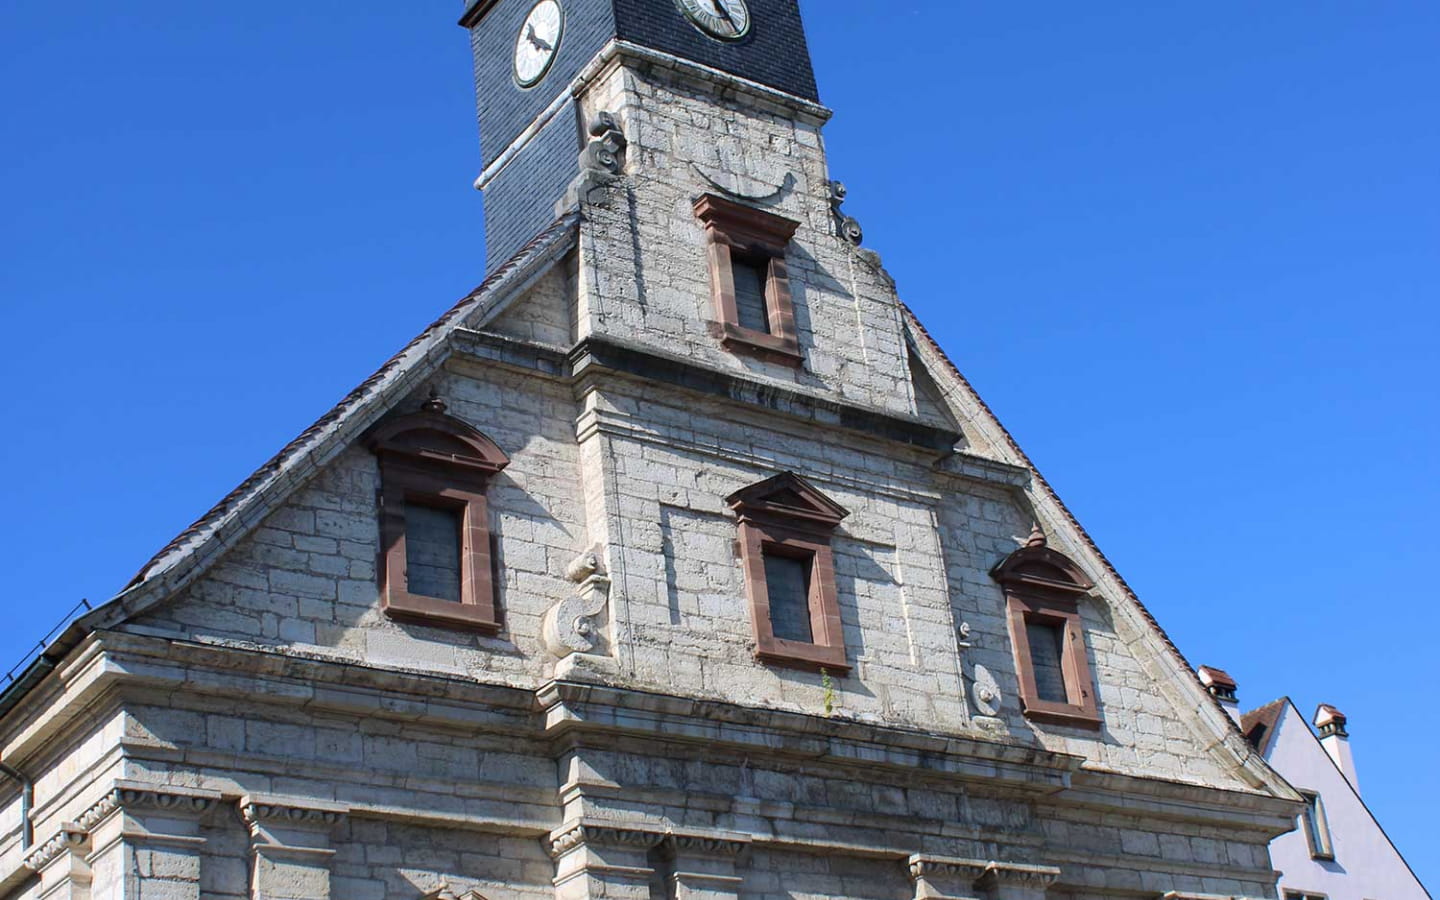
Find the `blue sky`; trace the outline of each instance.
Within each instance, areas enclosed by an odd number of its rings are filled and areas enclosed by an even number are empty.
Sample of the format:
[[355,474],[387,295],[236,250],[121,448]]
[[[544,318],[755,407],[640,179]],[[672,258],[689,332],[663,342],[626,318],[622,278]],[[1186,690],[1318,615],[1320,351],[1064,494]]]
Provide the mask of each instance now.
[[[1231,670],[1247,708],[1290,693],[1304,711],[1326,701],[1347,711],[1366,798],[1425,881],[1440,886],[1432,813],[1440,803],[1440,720],[1429,713],[1440,670],[1435,646],[1432,527],[1440,486],[1435,454],[1440,278],[1440,6],[1423,2],[1019,4],[810,0],[804,4],[823,99],[838,112],[826,133],[834,173],[903,293],[1192,660]],[[6,510],[0,533],[13,561],[0,661],[19,657],[75,600],[108,598],[155,551],[484,276],[469,52],[452,3],[340,2],[201,4],[164,0],[58,6],[49,0],[9,0],[0,16],[0,95],[5,111],[0,326]]]

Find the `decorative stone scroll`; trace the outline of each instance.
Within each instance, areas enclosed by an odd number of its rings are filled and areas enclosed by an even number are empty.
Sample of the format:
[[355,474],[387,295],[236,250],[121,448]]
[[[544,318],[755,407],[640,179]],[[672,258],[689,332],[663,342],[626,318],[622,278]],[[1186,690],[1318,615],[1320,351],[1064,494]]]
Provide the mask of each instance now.
[[542,632],[547,649],[556,657],[562,659],[573,654],[605,653],[603,619],[609,603],[611,579],[605,574],[599,551],[592,551],[581,555],[567,570],[567,578],[577,585],[575,596],[559,601],[545,614],[542,624]]
[[602,110],[592,119],[587,128],[588,140],[579,157],[580,174],[565,193],[557,206],[557,212],[568,209],[588,200],[592,191],[613,181],[623,173],[625,162],[625,151],[629,143],[614,114]]
[[863,242],[863,230],[859,222],[854,218],[844,213],[841,208],[848,194],[846,186],[841,181],[829,181],[829,199],[838,235],[857,247]]

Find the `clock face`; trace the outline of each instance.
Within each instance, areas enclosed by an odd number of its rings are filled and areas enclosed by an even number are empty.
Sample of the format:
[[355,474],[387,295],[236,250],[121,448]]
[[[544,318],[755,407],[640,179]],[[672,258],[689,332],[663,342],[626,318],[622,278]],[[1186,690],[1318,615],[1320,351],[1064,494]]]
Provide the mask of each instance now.
[[723,40],[738,40],[748,35],[751,25],[751,16],[745,0],[676,0],[681,9],[692,22],[708,35]]
[[558,51],[564,28],[564,14],[558,0],[539,0],[529,13],[522,25],[517,39],[514,60],[514,78],[521,87],[529,87],[539,82],[549,69]]

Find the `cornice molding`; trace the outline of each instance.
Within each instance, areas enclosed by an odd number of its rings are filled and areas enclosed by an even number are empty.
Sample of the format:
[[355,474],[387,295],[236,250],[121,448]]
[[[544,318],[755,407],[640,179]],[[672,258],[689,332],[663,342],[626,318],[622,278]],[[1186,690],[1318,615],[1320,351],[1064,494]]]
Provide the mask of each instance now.
[[1039,891],[1045,890],[1059,878],[1061,871],[1058,867],[1040,865],[992,862],[987,864],[984,872],[978,881],[978,885],[984,888],[996,886],[1016,886]]
[[299,798],[274,797],[263,795],[247,795],[239,801],[238,806],[242,819],[251,830],[270,824],[320,829],[329,829],[339,824],[349,815],[349,808],[341,805]]
[[77,818],[76,824],[88,832],[118,811],[133,812],[158,811],[173,815],[192,817],[203,816],[215,808],[223,798],[219,792],[148,783],[120,781],[116,783],[97,801]]
[[664,826],[654,826],[637,823],[582,821],[569,822],[552,832],[544,839],[551,858],[558,858],[584,845],[592,845],[630,848],[640,850],[648,850],[662,843],[666,836]]
[[549,834],[544,841],[552,858],[557,858],[583,845],[622,847],[647,851],[662,844],[670,844],[678,853],[734,859],[752,844],[750,836],[733,832],[713,831],[677,830],[669,826],[649,823],[584,819],[567,823]]
[[25,855],[23,865],[33,872],[38,872],[50,865],[67,852],[82,852],[89,842],[89,833],[77,823],[71,822],[62,826],[59,832],[48,840],[38,845]]

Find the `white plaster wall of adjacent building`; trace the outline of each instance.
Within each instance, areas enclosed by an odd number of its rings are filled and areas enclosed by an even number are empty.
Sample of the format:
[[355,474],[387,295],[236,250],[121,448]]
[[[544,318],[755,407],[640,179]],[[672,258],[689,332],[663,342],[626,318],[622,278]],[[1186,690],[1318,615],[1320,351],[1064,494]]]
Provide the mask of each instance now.
[[1296,789],[1321,795],[1333,840],[1334,860],[1313,859],[1303,826],[1273,841],[1271,847],[1272,862],[1280,873],[1280,890],[1322,895],[1332,900],[1429,900],[1429,895],[1315,736],[1304,716],[1291,704],[1285,704],[1266,758]]

